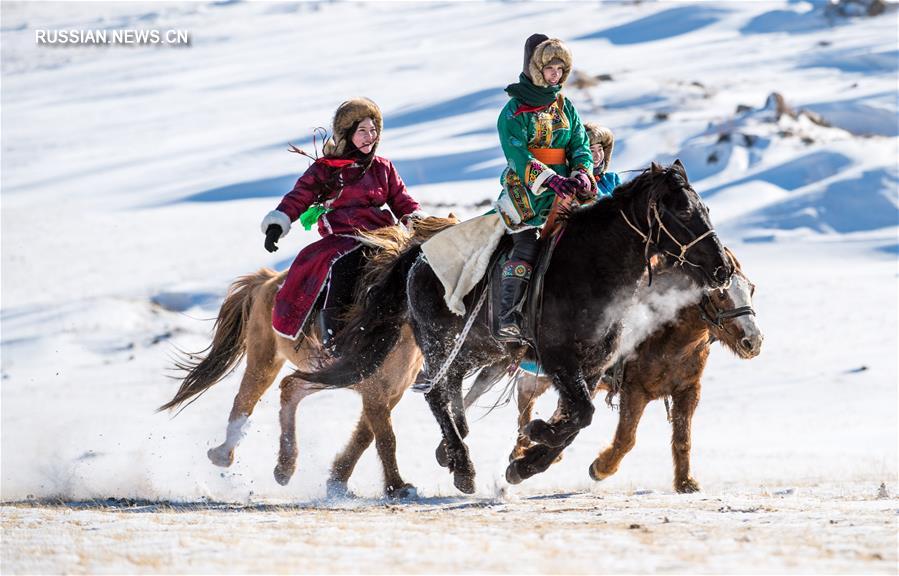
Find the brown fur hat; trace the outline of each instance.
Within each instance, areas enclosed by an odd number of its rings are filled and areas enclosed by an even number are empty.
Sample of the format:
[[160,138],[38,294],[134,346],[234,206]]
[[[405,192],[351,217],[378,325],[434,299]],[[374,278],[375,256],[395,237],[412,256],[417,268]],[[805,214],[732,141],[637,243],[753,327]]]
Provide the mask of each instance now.
[[543,68],[550,63],[560,63],[564,68],[559,84],[564,84],[571,72],[573,59],[571,53],[566,45],[559,39],[551,38],[541,42],[533,51],[528,64],[527,74],[535,85],[543,87],[547,86],[542,73]]
[[584,127],[588,137],[590,146],[600,144],[603,150],[604,156],[604,164],[601,172],[608,170],[611,161],[615,138],[613,133],[609,128],[590,122],[585,122]]
[[332,124],[332,133],[330,138],[325,142],[323,150],[325,156],[336,157],[344,155],[348,150],[347,132],[354,124],[367,118],[371,118],[378,132],[379,140],[381,135],[383,126],[382,114],[377,104],[367,98],[359,97],[343,102],[335,112]]

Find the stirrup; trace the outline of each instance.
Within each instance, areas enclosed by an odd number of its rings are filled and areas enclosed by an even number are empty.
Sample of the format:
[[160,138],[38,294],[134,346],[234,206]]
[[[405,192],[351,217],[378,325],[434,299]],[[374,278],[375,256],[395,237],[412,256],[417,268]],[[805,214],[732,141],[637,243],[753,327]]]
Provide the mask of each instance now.
[[523,337],[520,323],[510,319],[509,321],[500,320],[500,323],[497,329],[497,336],[500,341],[522,341]]

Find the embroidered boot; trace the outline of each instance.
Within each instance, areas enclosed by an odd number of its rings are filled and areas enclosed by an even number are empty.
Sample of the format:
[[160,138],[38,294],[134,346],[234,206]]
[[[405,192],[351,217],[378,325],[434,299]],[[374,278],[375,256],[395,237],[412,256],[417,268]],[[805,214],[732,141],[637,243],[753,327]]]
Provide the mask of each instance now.
[[532,268],[527,262],[520,260],[506,262],[503,268],[501,283],[501,293],[498,335],[501,340],[522,340],[522,328],[524,295],[530,279]]

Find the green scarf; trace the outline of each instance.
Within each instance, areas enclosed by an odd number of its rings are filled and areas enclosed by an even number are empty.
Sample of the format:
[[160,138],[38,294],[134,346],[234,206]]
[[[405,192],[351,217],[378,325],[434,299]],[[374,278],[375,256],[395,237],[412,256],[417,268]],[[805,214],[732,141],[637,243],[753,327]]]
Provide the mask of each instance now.
[[505,91],[513,98],[528,106],[545,106],[551,104],[556,98],[562,87],[561,85],[557,85],[545,87],[538,87],[522,72],[519,77],[519,82],[506,87]]

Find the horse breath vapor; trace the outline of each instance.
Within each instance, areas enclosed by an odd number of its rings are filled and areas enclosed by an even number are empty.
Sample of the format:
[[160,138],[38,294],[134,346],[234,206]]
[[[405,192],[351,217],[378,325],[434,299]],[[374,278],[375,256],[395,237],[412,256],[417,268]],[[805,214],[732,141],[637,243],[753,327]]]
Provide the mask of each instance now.
[[681,309],[688,305],[697,303],[700,299],[702,291],[698,286],[677,275],[660,275],[655,278],[652,286],[641,286],[636,292],[618,295],[616,304],[610,308],[609,314],[599,326],[606,328],[616,322],[620,322],[621,328],[616,357],[626,360],[642,342],[660,327],[673,321]]

